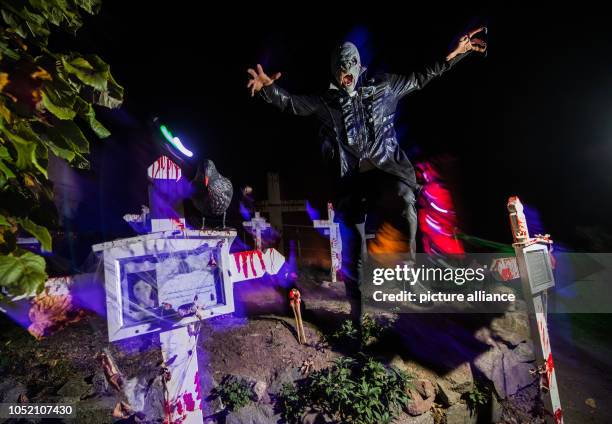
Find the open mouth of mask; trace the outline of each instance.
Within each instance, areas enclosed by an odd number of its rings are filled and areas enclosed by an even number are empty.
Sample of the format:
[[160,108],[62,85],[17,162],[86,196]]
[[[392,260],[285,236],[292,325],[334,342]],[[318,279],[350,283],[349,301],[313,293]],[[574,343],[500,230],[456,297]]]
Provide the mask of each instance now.
[[340,87],[349,92],[354,91],[357,81],[361,72],[360,54],[357,48],[353,43],[345,42],[336,49],[332,55],[331,66],[332,74],[335,76],[336,82]]

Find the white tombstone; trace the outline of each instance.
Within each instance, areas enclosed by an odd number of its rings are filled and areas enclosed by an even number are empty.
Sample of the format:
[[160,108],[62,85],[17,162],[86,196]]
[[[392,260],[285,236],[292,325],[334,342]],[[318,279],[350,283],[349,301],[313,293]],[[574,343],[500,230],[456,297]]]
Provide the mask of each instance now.
[[92,250],[103,257],[109,341],[116,341],[146,334],[159,333],[163,358],[171,377],[166,383],[167,395],[165,409],[167,422],[190,424],[203,424],[202,404],[203,400],[197,361],[197,331],[193,331],[200,320],[234,312],[233,283],[260,277],[266,273],[277,274],[286,259],[274,249],[258,250],[230,254],[229,249],[236,236],[236,230],[191,230],[186,228],[182,212],[182,199],[175,193],[182,188],[177,185],[182,176],[181,169],[168,158],[163,155],[148,168],[147,173],[151,183],[149,189],[149,207],[146,215],[150,214],[152,233],[93,245]]
[[163,358],[170,371],[171,378],[167,383],[168,394],[166,414],[171,423],[177,420],[187,424],[203,422],[202,405],[202,396],[199,380],[197,356],[197,331],[189,331],[189,326],[202,320],[234,311],[233,288],[230,272],[229,247],[237,234],[234,230],[212,231],[184,230],[179,233],[175,231],[160,232],[94,245],[93,252],[101,252],[103,256],[109,341],[115,341],[150,333],[159,333]]
[[328,220],[313,220],[314,226],[316,228],[322,228],[327,229],[324,231],[329,232],[331,257],[331,279],[334,284],[337,280],[337,272],[341,269],[342,259],[342,243],[339,224],[334,222],[334,211],[332,203],[327,203],[328,216]]
[[254,217],[249,221],[243,222],[243,226],[248,228],[250,233],[252,234],[255,240],[255,250],[261,250],[262,246],[262,233],[271,227],[269,223],[266,222],[265,218],[261,217],[259,212],[255,212]]

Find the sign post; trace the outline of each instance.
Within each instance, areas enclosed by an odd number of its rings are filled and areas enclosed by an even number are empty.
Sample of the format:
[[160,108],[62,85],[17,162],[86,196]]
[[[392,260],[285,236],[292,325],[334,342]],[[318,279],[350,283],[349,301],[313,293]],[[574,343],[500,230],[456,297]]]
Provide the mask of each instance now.
[[522,204],[517,196],[509,197],[507,207],[509,212],[514,241],[513,246],[515,250],[517,262],[523,290],[528,309],[531,333],[534,342],[538,367],[534,372],[540,375],[540,388],[542,393],[548,393],[545,404],[550,407],[556,424],[563,424],[563,414],[561,406],[547,324],[547,289],[552,288],[555,284],[549,250],[549,246],[552,242],[548,236],[538,236],[530,238]]

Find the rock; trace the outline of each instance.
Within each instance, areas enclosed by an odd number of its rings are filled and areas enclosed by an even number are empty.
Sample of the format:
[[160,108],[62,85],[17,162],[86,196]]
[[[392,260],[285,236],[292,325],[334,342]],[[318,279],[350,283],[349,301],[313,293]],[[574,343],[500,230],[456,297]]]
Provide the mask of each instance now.
[[438,386],[438,395],[436,399],[437,402],[445,407],[449,407],[460,401],[461,394],[452,390],[447,382],[441,380],[437,382]]
[[423,414],[416,417],[411,416],[405,413],[403,413],[393,422],[397,424],[434,424],[434,418],[431,412],[427,410],[427,412]]
[[418,416],[423,414],[432,408],[436,393],[433,385],[429,380],[421,379],[414,382],[414,387],[408,389],[408,395],[410,396],[410,400],[406,406],[405,409],[408,414],[412,416]]
[[291,367],[289,368],[285,368],[276,372],[268,389],[268,392],[272,394],[278,394],[282,388],[283,385],[287,383],[292,383],[297,380],[303,378],[300,373],[298,367]]
[[82,398],[88,395],[91,391],[91,386],[84,381],[84,379],[78,377],[74,377],[64,384],[57,392],[58,395],[63,397],[67,399],[73,399],[77,400]]
[[518,392],[521,389],[533,383],[534,378],[529,372],[532,367],[532,364],[520,361],[525,358],[525,354],[516,353],[508,348],[504,343],[499,343],[495,347],[480,355],[474,361],[474,366],[491,381],[492,381],[499,396],[503,399]]
[[458,403],[453,405],[446,410],[446,424],[476,424],[478,420],[477,419],[477,415],[472,413],[469,409],[466,404],[462,403]]
[[301,424],[325,424],[334,423],[334,420],[326,414],[316,410],[312,408],[308,408],[303,415],[301,420]]
[[26,386],[12,379],[7,379],[0,383],[0,402],[7,403],[13,403],[17,402],[20,395],[26,394],[27,390]]
[[252,385],[252,389],[254,394],[257,401],[269,401],[269,397],[266,390],[267,390],[267,385],[264,381],[258,380]]
[[514,346],[515,346],[529,339],[530,335],[528,316],[526,312],[519,311],[515,312],[507,312],[501,317],[494,318],[489,326],[495,335],[496,335],[504,341]]
[[518,345],[513,349],[513,353],[516,355],[516,359],[520,362],[532,362],[536,360],[532,341],[528,340],[529,341],[523,342]]
[[115,397],[109,396],[92,399],[82,400],[75,404],[76,418],[73,422],[93,424],[107,424],[114,421],[112,416],[112,412],[118,401]]
[[491,395],[491,420],[489,420],[493,423],[497,423],[502,421],[503,410],[503,406],[495,395]]
[[275,414],[271,405],[253,403],[243,407],[238,410],[230,412],[226,417],[225,422],[227,424],[276,424],[280,419],[280,414]]
[[444,376],[444,380],[450,385],[450,389],[460,394],[466,393],[472,390],[474,386],[474,381],[470,363],[465,362],[460,365],[448,373]]
[[424,399],[428,399],[436,396],[436,391],[433,385],[429,380],[424,379],[420,379],[414,383],[414,387]]

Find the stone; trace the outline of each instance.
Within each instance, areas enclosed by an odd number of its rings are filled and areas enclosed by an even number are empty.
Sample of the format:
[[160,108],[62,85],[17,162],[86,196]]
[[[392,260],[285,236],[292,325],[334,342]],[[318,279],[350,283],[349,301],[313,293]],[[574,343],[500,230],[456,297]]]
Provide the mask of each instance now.
[[12,379],[7,379],[0,383],[0,402],[7,403],[16,403],[20,395],[28,393],[26,386]]
[[521,389],[533,383],[534,378],[529,372],[533,365],[520,360],[525,358],[525,354],[518,354],[509,349],[505,344],[499,343],[494,347],[475,358],[474,365],[480,372],[494,384],[497,394],[503,399],[518,392]]
[[438,386],[438,394],[436,400],[438,403],[445,407],[451,406],[460,401],[461,394],[452,390],[447,382],[441,380],[437,382]]
[[536,359],[533,347],[533,343],[530,339],[529,341],[523,342],[518,345],[513,349],[513,353],[516,355],[516,359],[520,362],[532,362],[536,360]]
[[431,412],[427,410],[427,412],[421,415],[414,417],[409,415],[405,413],[400,414],[400,416],[393,422],[397,424],[434,424],[435,420]]
[[254,394],[257,401],[264,401],[269,400],[269,398],[267,392],[267,385],[264,381],[258,380],[252,385],[252,389]]
[[474,380],[472,371],[470,363],[465,362],[460,365],[448,373],[444,376],[444,380],[450,385],[450,389],[460,394],[464,394],[473,390],[474,384]]
[[288,383],[290,384],[297,380],[303,378],[300,373],[298,367],[292,367],[288,368],[284,368],[280,370],[276,371],[268,390],[268,393],[274,394],[278,394],[282,388],[283,385]]
[[433,385],[429,380],[423,379],[419,379],[414,383],[414,387],[424,399],[429,399],[427,398],[435,397],[436,391]]
[[313,408],[308,408],[304,413],[301,420],[301,424],[327,424],[334,423],[334,420],[326,414],[317,410]]
[[408,389],[408,394],[410,399],[405,408],[409,415],[414,416],[418,416],[424,414],[432,408],[436,394],[434,386],[429,380],[423,379],[419,379],[414,383],[412,387]]
[[458,403],[453,405],[446,410],[446,424],[477,424],[478,418],[476,414],[469,410],[468,406],[463,403]]
[[529,322],[527,313],[522,311],[518,311],[514,312],[507,312],[501,317],[494,318],[491,322],[490,327],[493,333],[505,342],[515,346],[529,339],[530,337]]
[[75,377],[71,379],[62,386],[57,392],[58,395],[63,397],[67,399],[73,399],[77,400],[82,398],[88,395],[91,390],[91,386],[85,382],[82,378]]
[[114,421],[112,416],[112,412],[116,405],[119,399],[112,396],[107,396],[103,397],[95,398],[80,401],[75,404],[76,417],[74,422],[92,424],[107,424]]
[[273,406],[266,404],[253,403],[231,412],[226,416],[225,423],[228,424],[276,424],[281,419],[280,414],[274,414]]

